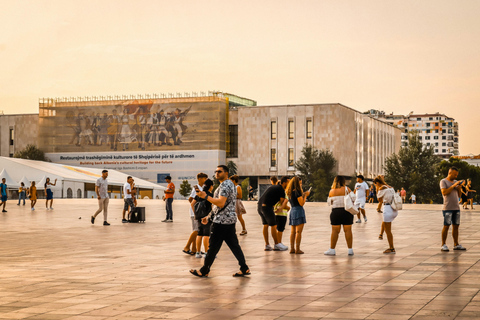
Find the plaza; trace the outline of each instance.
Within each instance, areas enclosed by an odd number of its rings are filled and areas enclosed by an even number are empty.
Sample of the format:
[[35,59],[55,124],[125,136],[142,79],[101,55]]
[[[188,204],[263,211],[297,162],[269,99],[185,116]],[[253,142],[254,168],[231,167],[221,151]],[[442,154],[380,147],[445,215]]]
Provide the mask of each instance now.
[[[28,200],[26,206],[16,206],[17,200],[7,202],[7,212],[0,215],[1,228],[0,239],[0,319],[66,319],[70,320],[137,319],[385,319],[393,320],[414,319],[480,319],[480,313],[480,214],[479,210],[461,211],[460,242],[468,251],[440,252],[442,221],[441,205],[405,205],[392,227],[397,255],[381,254],[388,247],[387,240],[378,240],[382,216],[375,211],[376,204],[366,205],[368,223],[354,224],[353,229],[355,256],[348,256],[344,236],[340,234],[336,256],[324,256],[323,252],[329,247],[331,226],[329,220],[330,208],[324,203],[307,203],[305,207],[307,219],[302,241],[303,256],[284,252],[265,252],[260,219],[256,211],[256,202],[244,202],[248,213],[245,217],[248,235],[238,237],[253,275],[243,278],[233,278],[232,274],[238,270],[237,262],[227,246],[222,247],[208,278],[195,278],[187,270],[200,267],[203,261],[181,252],[191,231],[187,200],[174,200],[174,223],[160,223],[165,216],[164,202],[160,200],[139,200],[138,205],[146,207],[146,222],[138,224],[121,224],[122,200],[110,199],[108,226],[102,226],[102,213],[93,226],[89,219],[98,207],[95,199],[54,199],[54,211],[45,211],[44,200],[39,200],[35,211],[30,210]],[[289,246],[289,229],[287,225],[282,242]],[[446,244],[453,250],[452,238],[450,233]]]

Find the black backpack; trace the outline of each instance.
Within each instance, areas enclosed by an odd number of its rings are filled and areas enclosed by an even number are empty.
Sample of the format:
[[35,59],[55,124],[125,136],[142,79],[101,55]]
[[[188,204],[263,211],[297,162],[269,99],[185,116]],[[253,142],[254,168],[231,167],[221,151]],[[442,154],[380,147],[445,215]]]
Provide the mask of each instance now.
[[205,200],[201,201],[197,201],[194,206],[194,215],[196,220],[200,220],[205,217],[209,214],[211,210],[211,206],[209,202]]

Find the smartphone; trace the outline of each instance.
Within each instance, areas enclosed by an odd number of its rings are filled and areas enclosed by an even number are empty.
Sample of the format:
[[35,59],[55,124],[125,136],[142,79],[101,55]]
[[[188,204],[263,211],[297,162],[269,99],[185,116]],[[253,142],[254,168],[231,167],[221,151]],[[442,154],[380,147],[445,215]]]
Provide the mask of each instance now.
[[308,190],[308,192],[311,192],[312,188],[311,186]]
[[200,190],[196,184],[194,187],[194,188],[196,192],[200,192]]

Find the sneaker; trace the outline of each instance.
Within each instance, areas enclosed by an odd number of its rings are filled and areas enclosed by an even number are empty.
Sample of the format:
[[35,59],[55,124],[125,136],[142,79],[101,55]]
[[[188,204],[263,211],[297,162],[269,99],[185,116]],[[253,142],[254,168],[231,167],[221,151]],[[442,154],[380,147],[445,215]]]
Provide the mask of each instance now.
[[91,216],[91,223],[94,224],[95,218],[94,216]]
[[34,211],[34,208],[31,208],[31,211]]
[[160,222],[169,222],[169,220],[167,219],[165,219]]
[[198,251],[195,255],[195,258],[203,258],[203,255],[199,252]]
[[20,206],[20,203],[16,204],[19,206]]
[[54,210],[54,208],[52,207],[50,207],[50,210]]
[[365,217],[364,221],[367,222],[369,220]]
[[104,221],[103,225],[105,226],[109,226],[110,224],[106,221]]
[[272,251],[273,249],[270,245],[266,245],[264,251]]
[[455,246],[454,246],[453,250],[460,250],[464,251],[467,249],[465,248],[460,244],[459,244]]
[[6,210],[2,210],[2,212],[8,212]]
[[173,219],[168,219],[170,220],[166,220],[168,221],[166,222],[173,223]]
[[288,247],[282,244],[283,243],[279,243],[274,245],[274,249],[272,250],[277,251],[284,251],[288,250]]
[[351,248],[349,248],[348,251],[348,255],[350,256],[354,255],[353,249]]
[[128,223],[128,220],[124,219],[122,219],[122,223]]
[[34,211],[37,209],[33,208],[31,209]]
[[357,222],[355,223],[361,223],[361,219],[359,219],[355,221]]
[[326,255],[335,256],[336,254],[336,253],[335,249],[330,249],[326,251],[325,250],[324,255]]
[[446,252],[450,251],[449,250],[448,246],[445,244],[441,247],[441,251]]

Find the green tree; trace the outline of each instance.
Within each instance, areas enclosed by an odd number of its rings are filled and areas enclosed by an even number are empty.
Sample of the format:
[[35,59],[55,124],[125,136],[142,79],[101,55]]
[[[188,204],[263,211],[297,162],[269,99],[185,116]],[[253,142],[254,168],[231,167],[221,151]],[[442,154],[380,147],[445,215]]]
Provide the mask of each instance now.
[[413,192],[417,197],[417,202],[423,203],[440,202],[441,198],[439,187],[440,176],[438,170],[440,159],[435,155],[433,146],[426,146],[421,142],[418,132],[413,131],[408,134],[408,145],[401,148],[398,154],[393,154],[385,160],[385,178],[386,182],[397,190],[404,188],[407,192],[407,199]]
[[229,176],[232,176],[237,174],[237,169],[238,171],[237,165],[232,161],[228,161],[226,165],[228,167],[229,171]]
[[320,150],[315,149],[312,145],[305,145],[302,150],[302,155],[299,160],[295,164],[295,168],[300,174],[298,175],[302,178],[303,184],[303,189],[307,190],[312,186],[312,192],[309,198],[315,201],[326,201],[330,187],[336,174],[336,170],[337,161],[334,157],[332,152],[328,149]]
[[192,188],[192,187],[188,181],[189,180],[183,180],[182,185],[181,183],[179,192],[182,196],[187,197],[191,194]]
[[17,152],[14,155],[15,158],[19,158],[32,160],[45,161],[50,161],[45,157],[45,153],[36,146],[32,144],[28,144],[24,149]]
[[241,183],[242,193],[242,200],[247,200],[248,198],[248,191],[249,183],[249,178],[245,178]]

